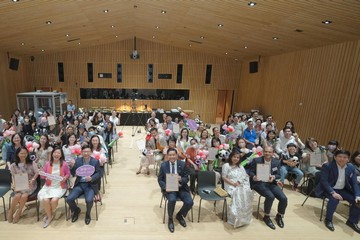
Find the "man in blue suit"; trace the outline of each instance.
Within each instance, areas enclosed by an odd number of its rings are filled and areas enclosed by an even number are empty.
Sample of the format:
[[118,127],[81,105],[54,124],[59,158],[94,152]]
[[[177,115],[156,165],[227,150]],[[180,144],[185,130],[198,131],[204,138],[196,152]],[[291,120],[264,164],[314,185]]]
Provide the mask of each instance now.
[[[272,147],[264,147],[264,156],[259,158],[254,159],[251,165],[250,174],[250,182],[251,188],[257,192],[261,196],[265,197],[264,208],[265,215],[263,219],[266,225],[272,229],[276,228],[269,216],[270,214],[272,205],[275,198],[279,200],[278,208],[277,213],[275,220],[277,224],[280,228],[284,227],[283,217],[287,206],[287,198],[282,190],[278,185],[277,180],[280,180],[280,160],[273,158],[274,150]],[[270,165],[270,176],[268,182],[260,181],[257,177],[257,164],[266,164]]]
[[351,204],[349,213],[349,217],[346,224],[354,230],[355,232],[360,233],[360,229],[357,224],[358,224],[360,216],[360,208],[357,206],[360,202],[360,192],[354,167],[350,164],[348,164],[350,156],[350,152],[345,150],[337,150],[334,155],[334,161],[322,165],[320,182],[316,188],[315,191],[316,196],[321,197],[325,197],[329,199],[327,206],[327,211],[325,221],[325,225],[329,230],[333,231],[335,230],[332,222],[333,215],[340,200],[345,200]]
[[87,208],[86,213],[85,222],[87,226],[91,221],[90,213],[93,205],[94,197],[98,192],[98,182],[100,178],[100,166],[99,161],[92,157],[91,156],[92,151],[88,145],[82,147],[82,157],[77,158],[75,162],[73,159],[70,163],[70,170],[73,177],[76,173],[76,169],[84,165],[89,165],[94,166],[95,170],[91,176],[82,177],[78,176],[75,181],[74,186],[67,198],[67,202],[72,213],[73,213],[72,218],[72,222],[78,221],[77,220],[80,212],[80,208],[76,205],[75,201],[80,195],[84,194],[85,197],[86,207]]
[[[179,222],[181,226],[186,227],[186,223],[184,218],[193,205],[193,201],[190,194],[188,185],[187,184],[189,179],[188,176],[188,172],[183,161],[178,160],[178,155],[177,150],[173,148],[169,148],[167,152],[168,157],[169,161],[164,162],[161,164],[158,178],[158,182],[163,193],[165,193],[168,200],[168,217],[169,215],[168,227],[170,232],[174,232],[174,228],[173,215],[176,202],[178,197],[183,201],[183,205],[179,212],[176,214],[176,218]],[[175,192],[166,192],[166,174],[171,174],[169,173],[178,174],[179,191]]]

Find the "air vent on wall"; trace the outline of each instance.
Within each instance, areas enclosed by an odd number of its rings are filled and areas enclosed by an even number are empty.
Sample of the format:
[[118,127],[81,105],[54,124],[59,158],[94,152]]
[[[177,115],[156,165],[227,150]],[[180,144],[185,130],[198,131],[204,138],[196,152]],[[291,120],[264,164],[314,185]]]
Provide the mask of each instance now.
[[80,38],[75,38],[77,39],[71,39],[66,42],[71,42],[80,40]]
[[202,42],[197,41],[193,40],[189,40],[189,42],[200,44],[202,44]]

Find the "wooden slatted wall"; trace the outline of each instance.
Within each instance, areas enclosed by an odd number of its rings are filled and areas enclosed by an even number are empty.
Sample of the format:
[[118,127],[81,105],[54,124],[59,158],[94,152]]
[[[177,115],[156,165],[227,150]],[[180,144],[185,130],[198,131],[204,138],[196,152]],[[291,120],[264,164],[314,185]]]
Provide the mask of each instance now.
[[25,71],[26,73],[26,67],[24,63],[24,59],[17,56],[9,56],[19,59],[19,66],[17,71],[9,69],[9,61],[7,53],[0,53],[0,101],[1,105],[0,110],[5,120],[9,120],[11,115],[16,108],[16,93],[23,92],[27,91],[31,89],[31,83],[28,81],[24,81]]
[[294,120],[296,130],[304,141],[308,137],[315,137],[324,145],[331,139],[337,139],[343,147],[353,151],[360,148],[359,128],[360,108],[360,41],[353,41],[344,43],[264,58],[260,62],[259,73],[249,75],[246,61],[242,67],[241,83],[239,87],[239,96],[235,105],[237,111],[241,110],[248,111],[252,108],[257,107],[265,114],[272,114],[277,121],[277,125],[282,128],[286,120]]
[[[73,100],[76,105],[82,107],[99,107],[103,106],[119,108],[125,104],[130,105],[130,100],[81,100],[79,94],[79,88],[131,88],[172,89],[190,89],[190,101],[171,101],[139,100],[138,105],[146,104],[152,108],[161,108],[168,109],[178,107],[193,110],[201,115],[202,119],[208,122],[215,122],[217,95],[217,90],[232,90],[237,89],[240,77],[241,63],[232,59],[214,56],[143,40],[137,38],[137,49],[140,54],[140,59],[132,60],[129,56],[133,48],[133,39],[124,41],[71,51],[52,54],[44,54],[35,56],[35,62],[29,62],[29,72],[28,76],[38,88],[48,86],[68,93],[68,98]],[[58,81],[57,62],[64,62],[64,84]],[[88,83],[87,77],[87,63],[93,63],[94,83]],[[205,85],[206,64],[212,64],[212,73],[211,84]],[[116,83],[117,63],[122,63],[123,73],[123,83]],[[148,83],[147,79],[148,64],[154,64],[154,83]],[[183,71],[182,84],[176,84],[177,64],[183,64]],[[100,72],[112,73],[112,79],[98,79],[96,74]],[[157,79],[158,73],[172,73],[172,80]]]

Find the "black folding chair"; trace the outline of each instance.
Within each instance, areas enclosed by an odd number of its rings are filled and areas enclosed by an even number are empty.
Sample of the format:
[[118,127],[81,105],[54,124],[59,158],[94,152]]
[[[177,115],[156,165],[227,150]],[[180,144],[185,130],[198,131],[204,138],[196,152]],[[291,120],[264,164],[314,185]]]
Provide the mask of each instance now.
[[8,193],[7,192],[11,190],[11,174],[9,170],[5,169],[0,169],[0,197],[2,198],[3,202],[3,206],[5,218],[5,221],[7,221],[6,207],[5,200],[4,196]]

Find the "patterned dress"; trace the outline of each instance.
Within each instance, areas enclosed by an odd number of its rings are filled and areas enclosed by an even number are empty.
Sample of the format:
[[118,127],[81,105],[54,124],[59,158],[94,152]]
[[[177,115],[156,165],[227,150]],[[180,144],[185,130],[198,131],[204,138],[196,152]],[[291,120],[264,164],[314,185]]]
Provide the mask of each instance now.
[[227,213],[228,223],[232,225],[236,228],[241,226],[250,224],[252,221],[252,212],[253,208],[252,205],[253,197],[253,193],[250,187],[249,177],[246,173],[245,169],[240,165],[239,167],[235,166],[230,166],[229,163],[225,163],[222,168],[222,176],[224,176],[230,180],[236,182],[240,182],[239,186],[235,187],[226,183],[224,183],[225,190],[228,192],[232,199],[231,203],[228,205],[228,209]]
[[[10,171],[13,176],[16,174],[22,174],[27,173],[29,181],[38,173],[38,168],[36,163],[34,162],[32,162],[28,164],[20,163],[19,162],[17,166],[16,163],[12,163],[10,167]],[[31,186],[29,183],[29,189],[27,190],[23,190],[16,193],[28,193],[30,196],[37,188],[37,181],[32,181],[32,182]]]

